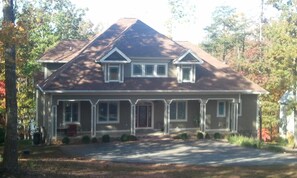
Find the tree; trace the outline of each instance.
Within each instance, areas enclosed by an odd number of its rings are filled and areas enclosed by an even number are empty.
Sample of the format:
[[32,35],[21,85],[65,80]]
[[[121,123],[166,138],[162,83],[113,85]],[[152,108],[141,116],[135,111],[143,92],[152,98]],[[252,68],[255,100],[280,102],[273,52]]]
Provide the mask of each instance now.
[[[202,43],[204,49],[211,53],[225,62],[228,62],[227,55],[232,53],[233,51],[237,51],[237,58],[241,58],[243,53],[245,52],[245,47],[246,39],[250,32],[248,31],[249,21],[242,13],[237,13],[235,8],[232,8],[228,6],[221,6],[216,8],[212,15],[213,20],[212,24],[208,26],[204,29],[207,33],[208,39]],[[231,55],[230,60],[233,56]]]
[[12,0],[3,0],[3,18],[2,31],[8,34],[5,38],[3,35],[1,39],[6,38],[8,39],[2,40],[3,44],[3,56],[5,60],[5,79],[6,101],[6,130],[4,147],[3,162],[3,166],[6,171],[13,173],[18,170],[17,133],[17,111],[16,88],[16,51],[13,37],[14,37],[13,30],[15,26],[14,1]]

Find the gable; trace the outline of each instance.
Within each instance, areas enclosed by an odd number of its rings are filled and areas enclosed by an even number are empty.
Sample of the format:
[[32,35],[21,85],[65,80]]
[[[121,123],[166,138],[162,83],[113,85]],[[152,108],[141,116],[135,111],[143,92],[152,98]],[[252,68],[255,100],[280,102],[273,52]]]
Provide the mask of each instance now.
[[173,62],[175,64],[202,64],[203,62],[203,60],[199,58],[193,53],[191,52],[193,51],[189,50]]
[[117,48],[112,49],[109,53],[108,53],[100,59],[98,60],[96,60],[96,62],[107,63],[130,63],[131,61],[131,59],[129,58],[122,52]]

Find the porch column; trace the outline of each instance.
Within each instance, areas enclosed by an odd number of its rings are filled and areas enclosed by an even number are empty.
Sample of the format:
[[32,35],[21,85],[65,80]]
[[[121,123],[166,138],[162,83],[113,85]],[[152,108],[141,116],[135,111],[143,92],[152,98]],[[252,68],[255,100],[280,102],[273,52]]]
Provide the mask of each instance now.
[[96,104],[91,103],[91,137],[95,137],[96,135]]
[[166,135],[170,134],[170,106],[171,100],[164,100],[164,135]]
[[51,133],[52,137],[53,138],[56,140],[57,138],[57,105],[52,105],[51,113],[52,123],[52,132],[51,130],[52,134]]
[[233,109],[232,126],[231,131],[233,132],[237,132],[238,126],[238,102],[234,102],[232,103]]
[[201,100],[200,105],[200,128],[203,133],[205,131],[205,127],[206,113],[206,105],[207,101],[205,100]]
[[135,102],[131,102],[131,135],[135,135],[135,124],[136,110],[136,103]]

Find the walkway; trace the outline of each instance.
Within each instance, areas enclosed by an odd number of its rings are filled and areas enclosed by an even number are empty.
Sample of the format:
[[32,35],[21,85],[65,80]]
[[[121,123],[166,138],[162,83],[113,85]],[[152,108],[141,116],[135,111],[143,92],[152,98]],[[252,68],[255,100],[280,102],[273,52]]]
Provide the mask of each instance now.
[[90,159],[105,160],[120,162],[158,163],[177,164],[206,165],[218,166],[219,165],[237,165],[241,166],[264,165],[297,165],[297,154],[281,153],[277,153],[255,149],[235,146],[227,143],[210,140],[194,141],[170,140],[161,141],[159,140],[150,140],[152,141],[123,142],[99,144],[77,145],[62,146],[61,148],[64,153],[72,155],[85,157]]

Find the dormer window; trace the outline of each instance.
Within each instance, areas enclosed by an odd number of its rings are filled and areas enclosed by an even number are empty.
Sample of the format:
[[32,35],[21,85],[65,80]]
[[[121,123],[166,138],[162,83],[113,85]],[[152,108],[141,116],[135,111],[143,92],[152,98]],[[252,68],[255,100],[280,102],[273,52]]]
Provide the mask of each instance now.
[[167,68],[168,68],[167,64],[161,64],[143,63],[133,63],[132,66],[132,77],[167,77]]
[[113,82],[119,82],[120,80],[120,66],[118,65],[109,65],[108,68],[108,81]]

